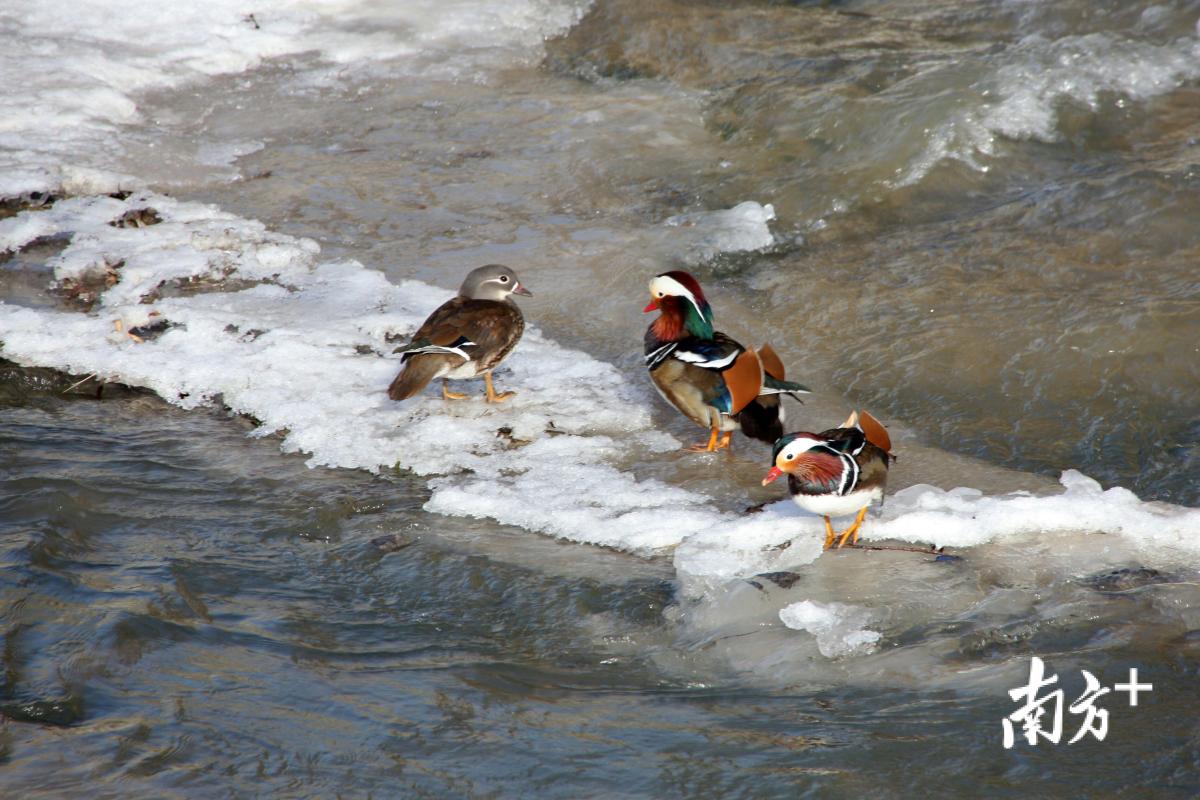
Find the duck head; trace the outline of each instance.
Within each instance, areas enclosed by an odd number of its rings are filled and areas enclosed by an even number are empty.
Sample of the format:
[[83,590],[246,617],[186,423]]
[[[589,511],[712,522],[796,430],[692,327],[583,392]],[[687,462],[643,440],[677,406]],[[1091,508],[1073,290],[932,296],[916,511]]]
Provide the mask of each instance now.
[[649,283],[650,301],[643,311],[648,313],[658,309],[662,314],[654,323],[655,331],[662,340],[676,340],[687,334],[706,339],[713,337],[713,314],[702,289],[694,277],[683,270],[673,270],[655,276]]
[[801,479],[821,483],[838,482],[845,469],[844,461],[838,450],[817,434],[799,431],[782,437],[775,443],[772,455],[773,465],[761,482],[763,486],[767,485],[786,473]]
[[496,264],[491,264],[476,268],[467,275],[460,288],[459,295],[468,299],[502,301],[509,299],[510,295],[531,296],[533,295],[521,284],[515,272],[507,266]]

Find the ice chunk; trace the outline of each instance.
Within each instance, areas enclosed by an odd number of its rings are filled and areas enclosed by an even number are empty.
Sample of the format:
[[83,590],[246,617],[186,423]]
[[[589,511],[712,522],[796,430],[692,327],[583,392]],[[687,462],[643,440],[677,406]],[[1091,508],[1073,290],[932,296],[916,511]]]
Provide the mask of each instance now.
[[669,217],[666,221],[666,226],[684,229],[690,247],[702,259],[711,258],[721,253],[760,250],[770,247],[774,244],[774,237],[768,225],[770,221],[775,219],[775,211],[771,204],[762,205],[754,201],[745,201],[725,210],[696,212]]
[[[1040,496],[1022,493],[989,496],[969,486],[946,490],[924,484],[907,487],[889,497],[882,513],[872,512],[860,531],[864,543],[883,540],[966,549],[1003,539],[1079,535],[1118,536],[1142,558],[1144,565],[1168,568],[1192,564],[1200,554],[1200,510],[1141,500],[1124,487],[1103,490],[1097,482],[1073,469],[1061,474],[1062,494]],[[779,569],[791,569],[814,562],[821,554],[823,531],[821,518],[801,512],[786,500],[767,506],[763,513],[696,532],[677,547],[674,558],[682,594],[689,597],[712,597],[728,582]],[[782,542],[792,542],[785,550],[777,547]]]
[[869,535],[910,541],[933,541],[940,545],[971,546],[1018,533],[1047,533],[1077,531],[1124,536],[1149,553],[1163,548],[1181,555],[1200,555],[1200,509],[1188,509],[1139,500],[1131,491],[1118,486],[1104,491],[1097,482],[1075,470],[1066,470],[1059,479],[1066,491],[1056,496],[1038,497],[1022,494],[984,496],[976,491],[946,491],[925,485],[908,487],[890,499],[887,514]]
[[779,610],[779,618],[789,628],[808,632],[816,636],[819,652],[828,658],[865,654],[874,650],[882,634],[862,627],[869,621],[870,615],[866,609],[835,602],[824,604],[806,600],[789,605]]

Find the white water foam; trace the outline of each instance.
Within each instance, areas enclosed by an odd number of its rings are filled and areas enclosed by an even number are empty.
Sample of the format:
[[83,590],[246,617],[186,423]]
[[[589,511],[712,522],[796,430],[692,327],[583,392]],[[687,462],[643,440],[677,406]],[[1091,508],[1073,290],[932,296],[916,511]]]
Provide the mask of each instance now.
[[926,130],[927,145],[898,182],[898,186],[915,184],[943,159],[957,160],[983,172],[988,168],[980,157],[996,154],[996,137],[1054,142],[1060,140],[1059,119],[1063,104],[1074,103],[1094,113],[1103,113],[1101,99],[1104,92],[1122,96],[1118,102],[1145,100],[1172,91],[1184,83],[1200,77],[1200,41],[1189,37],[1163,46],[1102,33],[1051,40],[1033,34],[997,56],[998,67],[969,88],[981,102],[953,112],[949,119]]
[[[292,0],[255,7],[236,0],[212,0],[201,4],[179,0],[163,0],[148,6],[108,0],[45,3],[34,0],[13,0],[0,9],[0,82],[6,110],[0,124],[0,198],[37,191],[104,192],[139,186],[135,177],[112,172],[122,148],[121,131],[129,126],[148,123],[139,109],[139,98],[147,92],[197,84],[212,76],[245,72],[268,59],[304,54],[317,62],[306,79],[313,84],[329,83],[344,71],[367,69],[450,78],[478,78],[488,69],[536,58],[543,38],[566,29],[578,19],[587,4],[581,0],[496,0],[419,0],[396,4],[343,0]],[[228,144],[201,142],[195,157],[200,164],[228,160],[220,153]],[[257,143],[241,143],[243,153]]]

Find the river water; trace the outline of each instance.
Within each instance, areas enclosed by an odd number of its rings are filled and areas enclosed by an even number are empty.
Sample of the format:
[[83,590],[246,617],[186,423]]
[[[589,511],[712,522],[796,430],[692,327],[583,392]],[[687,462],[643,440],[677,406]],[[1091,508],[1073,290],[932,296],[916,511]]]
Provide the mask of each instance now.
[[[0,93],[12,110],[0,138],[0,501],[1,789],[11,797],[968,797],[1196,797],[1200,786],[1200,402],[1200,4],[1099,2],[683,3],[656,0],[455,2],[297,2],[252,15],[234,2],[166,3],[146,15],[109,2],[0,10]],[[821,526],[760,485],[770,451],[742,438],[728,457],[681,452],[702,434],[653,394],[640,355],[648,278],[681,267],[704,284],[721,328],[745,342],[770,341],[813,394],[788,408],[790,429],[820,430],[865,407],[889,424],[899,455],[883,511],[863,529],[867,543],[944,546],[957,561],[902,550],[819,552]],[[410,331],[475,265],[509,263],[535,295],[520,302],[532,329],[496,381],[519,395],[503,408],[424,397],[397,408],[382,392],[396,369],[389,337]],[[1003,723],[1036,655],[1058,676],[1068,704],[1085,690],[1084,669],[1109,688],[1137,673],[1152,692],[1104,694],[1108,733],[1069,744],[1084,718],[1065,709],[1062,741],[1003,747]]]

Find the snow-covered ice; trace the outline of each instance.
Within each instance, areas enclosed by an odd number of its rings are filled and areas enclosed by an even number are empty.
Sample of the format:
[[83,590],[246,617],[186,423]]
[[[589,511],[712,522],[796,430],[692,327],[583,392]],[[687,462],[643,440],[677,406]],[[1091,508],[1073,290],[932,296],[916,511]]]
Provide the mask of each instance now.
[[[427,478],[433,492],[426,509],[443,514],[481,517],[566,539],[644,553],[675,547],[674,559],[684,596],[701,597],[729,581],[818,559],[823,523],[784,499],[748,516],[721,511],[713,498],[618,468],[624,456],[676,449],[681,443],[654,427],[647,393],[614,366],[549,340],[532,325],[496,380],[518,395],[500,407],[477,401],[447,404],[433,391],[403,404],[390,401],[384,391],[400,365],[387,336],[408,334],[452,291],[412,281],[396,285],[354,261],[322,261],[316,242],[277,233],[214,207],[144,192],[120,200],[110,197],[72,198],[0,221],[0,248],[13,249],[49,235],[67,240],[53,264],[58,280],[76,280],[109,268],[120,280],[102,292],[91,313],[0,305],[0,334],[5,358],[150,388],[168,401],[189,409],[215,400],[260,422],[254,435],[280,434],[283,451],[307,453],[311,466],[376,470],[396,467]],[[968,548],[1011,535],[1078,531],[1126,537],[1155,556],[1200,554],[1200,511],[1143,502],[1123,488],[1103,490],[1095,482],[1074,471],[1063,473],[1064,492],[1056,496],[985,496],[976,490],[911,486],[892,495],[882,515],[867,519],[864,537]],[[120,332],[164,319],[171,327],[152,340],[138,344]],[[148,227],[113,227],[111,221],[151,207],[163,221]],[[536,320],[536,299],[525,308]]]
[[[123,200],[106,197],[76,198],[0,221],[0,245],[9,250],[50,234],[70,237],[53,264],[57,279],[77,279],[111,267],[121,280],[101,294],[92,314],[0,306],[0,336],[6,358],[148,387],[170,402],[190,409],[219,398],[230,409],[260,421],[255,435],[282,434],[283,451],[308,453],[309,465],[374,470],[396,467],[434,478],[430,511],[483,517],[574,540],[643,552],[677,544],[682,537],[725,521],[703,496],[618,471],[611,463],[629,446],[655,451],[680,447],[678,440],[653,428],[643,396],[613,366],[547,340],[532,326],[496,381],[519,394],[500,407],[478,401],[445,404],[435,391],[400,405],[388,399],[384,390],[400,366],[385,336],[407,334],[453,292],[411,281],[397,285],[355,262],[321,262],[315,242],[268,232],[259,222],[236,218],[213,207],[142,192]],[[129,211],[153,207],[163,222],[147,227],[116,228],[109,224]],[[165,319],[170,328],[150,341],[138,344],[120,332]]]
[[[573,24],[586,6],[585,0],[457,0],[393,4],[292,0],[250,14],[244,4],[215,0],[202,6],[170,0],[148,8],[106,0],[63,4],[15,0],[0,10],[0,74],[9,111],[0,123],[0,197],[46,191],[69,196],[0,221],[0,253],[45,240],[65,243],[50,263],[57,281],[97,284],[99,295],[90,312],[0,305],[0,356],[19,362],[143,386],[185,409],[218,402],[257,421],[254,436],[278,435],[282,451],[304,453],[313,468],[405,470],[429,486],[428,512],[484,518],[551,536],[643,554],[672,552],[681,603],[695,630],[725,616],[710,606],[727,602],[735,613],[762,601],[744,580],[768,572],[800,569],[822,558],[823,523],[783,499],[754,514],[728,513],[715,497],[637,474],[621,465],[681,446],[654,425],[644,379],[545,337],[537,330],[537,298],[524,306],[532,325],[496,380],[519,394],[506,404],[444,403],[434,391],[399,405],[384,390],[400,366],[389,337],[410,333],[453,289],[409,281],[396,284],[356,262],[324,259],[316,242],[274,232],[258,221],[147,190],[142,177],[121,172],[124,133],[150,125],[140,104],[147,93],[201,84],[216,75],[241,73],[280,56],[293,56],[297,85],[329,86],[347,69],[473,80],[494,66],[536,59],[544,38]],[[1031,37],[997,54],[988,73],[975,78],[979,103],[947,114],[934,108],[914,166],[897,180],[913,183],[945,157],[979,166],[978,156],[993,154],[996,138],[1055,140],[1063,102],[1098,110],[1106,92],[1138,100],[1156,96],[1200,75],[1200,46],[1191,38],[1155,45],[1098,34],[1052,41]],[[1068,469],[1059,494],[989,496],[973,488],[914,486],[897,491],[864,525],[862,537],[971,549],[1008,541],[1067,540],[1136,553],[1146,565],[1194,564],[1200,553],[1200,510],[1147,502]],[[732,207],[672,216],[653,233],[689,259],[771,248],[774,207],[749,200]],[[792,595],[769,621],[812,634],[825,657],[860,656],[884,644],[869,608]],[[219,170],[263,144],[240,139],[191,142],[194,163]],[[115,227],[116,219],[149,208],[162,220],[147,227]],[[139,344],[122,331],[166,320],[168,329]]]

